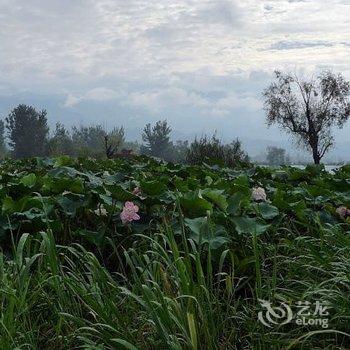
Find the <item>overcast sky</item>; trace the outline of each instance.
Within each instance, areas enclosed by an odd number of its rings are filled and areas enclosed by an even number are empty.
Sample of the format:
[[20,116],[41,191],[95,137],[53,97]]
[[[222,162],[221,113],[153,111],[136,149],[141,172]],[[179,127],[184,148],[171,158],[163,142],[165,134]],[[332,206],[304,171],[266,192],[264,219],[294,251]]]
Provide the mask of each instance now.
[[[0,0],[0,111],[4,116],[15,103],[25,102],[47,110],[51,122],[62,121],[68,125],[100,122],[107,127],[123,124],[128,128],[138,128],[147,123],[165,117],[178,132],[197,133],[216,129],[225,137],[244,136],[276,139],[282,136],[275,130],[265,128],[260,92],[271,80],[273,69],[280,69],[307,73],[326,68],[341,72],[350,80],[350,0],[163,0]],[[349,124],[339,136],[343,141],[350,138]]]

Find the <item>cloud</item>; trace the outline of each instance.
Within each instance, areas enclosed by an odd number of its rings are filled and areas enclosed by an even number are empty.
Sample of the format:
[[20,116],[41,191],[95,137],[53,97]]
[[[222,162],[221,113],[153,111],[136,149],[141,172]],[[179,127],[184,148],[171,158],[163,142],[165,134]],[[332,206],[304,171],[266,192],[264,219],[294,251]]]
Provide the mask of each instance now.
[[[127,2],[116,0],[54,0],[50,1],[0,0],[0,43],[0,69],[4,73],[2,80],[17,88],[56,92],[85,87],[87,83],[91,89],[104,83],[99,80],[149,80],[156,76],[169,81],[177,73],[190,73],[203,69],[219,74],[230,74],[234,70],[248,71],[261,69],[272,70],[276,66],[292,63],[294,58],[277,55],[274,50],[282,51],[288,48],[318,47],[330,49],[322,60],[344,63],[344,56],[349,53],[345,44],[335,58],[332,48],[335,42],[346,42],[349,34],[346,2],[335,0],[324,2],[313,0],[304,1],[268,0],[249,0],[242,2],[235,0],[207,0],[199,1],[187,0],[165,1],[147,0],[131,0]],[[315,66],[313,59],[305,56],[303,65]]]
[[131,93],[126,99],[124,103],[134,106],[142,106],[146,108],[152,112],[165,112],[169,108],[176,108],[189,106],[193,107],[204,108],[209,108],[209,101],[204,98],[199,94],[195,92],[186,90],[181,88],[171,87],[172,88],[161,89],[153,90],[155,91],[138,92]]
[[63,105],[65,107],[70,107],[74,106],[78,104],[82,101],[82,99],[73,95],[69,94],[66,99]]
[[312,71],[321,67],[330,67],[350,78],[349,58],[350,54],[349,35],[349,2],[342,0],[321,1],[317,0],[247,0],[243,1],[233,0],[87,0],[0,0],[0,48],[1,94],[16,96],[27,93],[50,96],[63,96],[61,116],[69,120],[87,115],[91,119],[106,116],[112,120],[116,113],[125,113],[131,118],[137,117],[141,124],[149,119],[169,116],[178,128],[196,128],[200,125],[215,127],[220,119],[219,127],[225,128],[227,120],[234,119],[237,127],[248,119],[255,123],[259,132],[264,132],[264,118],[260,100],[261,91],[270,82],[273,69],[300,70]]
[[230,27],[236,27],[243,24],[243,19],[245,12],[243,8],[238,6],[239,2],[238,1],[218,0],[208,2],[204,2],[205,5],[197,10],[196,17],[198,18],[206,24],[213,23],[219,24]]
[[227,114],[232,113],[233,110],[238,108],[242,108],[255,111],[261,109],[262,105],[261,101],[255,96],[247,95],[239,95],[231,94],[219,100],[213,105],[219,110],[223,112],[221,113]]
[[325,47],[331,47],[335,45],[337,43],[332,42],[328,42],[319,40],[313,41],[291,41],[283,40],[275,43],[271,45],[268,49],[271,50],[285,50],[302,49],[306,48]]
[[102,87],[97,87],[99,88],[95,88],[88,91],[84,94],[79,96],[75,96],[69,93],[64,104],[65,107],[71,107],[76,105],[83,101],[95,101],[102,102],[120,99],[123,95],[122,93],[108,88]]

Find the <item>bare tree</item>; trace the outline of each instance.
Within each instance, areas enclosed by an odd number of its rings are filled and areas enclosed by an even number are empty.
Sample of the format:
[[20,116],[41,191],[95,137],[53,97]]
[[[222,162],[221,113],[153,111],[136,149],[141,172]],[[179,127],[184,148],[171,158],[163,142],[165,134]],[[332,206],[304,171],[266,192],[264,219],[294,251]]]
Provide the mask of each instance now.
[[288,74],[277,71],[275,71],[276,79],[263,93],[264,101],[264,107],[268,125],[276,124],[297,138],[300,144],[306,146],[312,153],[313,159],[315,164],[319,164],[321,159],[325,154],[334,144],[334,138],[332,134],[332,128],[337,126],[341,129],[350,116],[350,104],[349,100],[350,92],[350,83],[344,79],[341,74],[335,74],[329,71],[324,71],[315,79],[312,78],[307,80]]

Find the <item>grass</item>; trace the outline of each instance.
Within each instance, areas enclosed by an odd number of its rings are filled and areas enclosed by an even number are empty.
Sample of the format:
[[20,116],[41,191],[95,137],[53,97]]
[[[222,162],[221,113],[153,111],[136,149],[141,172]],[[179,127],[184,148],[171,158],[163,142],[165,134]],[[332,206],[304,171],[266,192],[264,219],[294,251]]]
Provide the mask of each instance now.
[[[123,266],[118,266],[113,274],[103,267],[95,256],[80,245],[64,246],[56,245],[52,234],[48,231],[34,236],[24,234],[13,247],[12,258],[1,256],[0,271],[1,328],[0,349],[116,349],[348,349],[350,343],[349,327],[350,303],[349,299],[350,237],[329,227],[320,231],[315,228],[314,236],[298,237],[291,232],[275,232],[283,236],[281,245],[255,236],[245,248],[254,252],[254,261],[247,263],[254,271],[255,277],[242,277],[232,251],[224,250],[214,265],[213,252],[204,246],[200,247],[183,236],[177,237],[165,222],[153,236],[139,235],[132,247],[124,251]],[[329,328],[316,330],[310,326],[298,326],[289,324],[270,330],[256,320],[259,307],[258,298],[290,301],[299,300],[317,300],[330,302]]]

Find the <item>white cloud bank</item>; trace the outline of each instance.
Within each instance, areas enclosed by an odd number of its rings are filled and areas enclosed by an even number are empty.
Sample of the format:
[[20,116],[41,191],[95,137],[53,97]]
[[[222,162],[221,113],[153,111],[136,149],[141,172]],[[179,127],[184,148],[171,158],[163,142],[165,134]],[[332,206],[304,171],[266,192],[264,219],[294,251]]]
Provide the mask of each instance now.
[[114,108],[138,114],[139,120],[148,121],[149,115],[168,117],[173,121],[196,118],[196,123],[206,123],[210,120],[234,119],[237,125],[248,119],[255,120],[261,133],[264,124],[260,98],[261,91],[268,82],[274,69],[311,71],[326,67],[342,72],[350,79],[350,2],[343,0],[318,1],[314,0],[118,0],[0,0],[0,94],[30,93],[65,96],[65,114],[61,118],[71,119],[71,109],[77,110],[87,103],[99,103],[100,114],[85,109],[83,113],[92,113],[89,118],[112,118],[112,114],[104,106],[113,103]]

